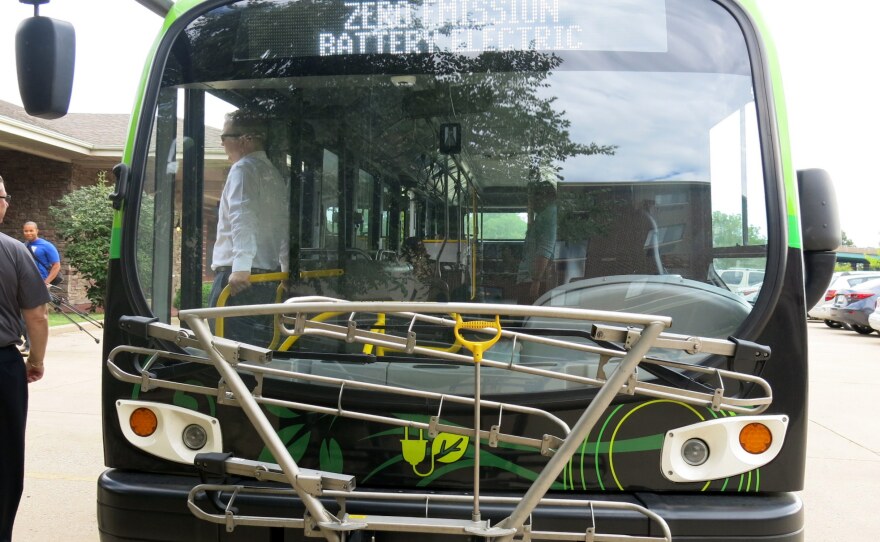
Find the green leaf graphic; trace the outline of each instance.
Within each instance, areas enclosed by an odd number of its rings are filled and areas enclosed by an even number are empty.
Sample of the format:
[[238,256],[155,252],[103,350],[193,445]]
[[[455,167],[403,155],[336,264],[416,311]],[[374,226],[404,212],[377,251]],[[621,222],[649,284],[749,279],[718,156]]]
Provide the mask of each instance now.
[[[304,424],[296,424],[284,428],[278,431],[278,435],[286,447],[302,428]],[[259,461],[277,463],[277,461],[267,447],[264,447],[258,459]],[[290,447],[288,447],[289,451]]]
[[186,408],[194,411],[198,411],[198,402],[196,398],[192,397],[181,391],[177,391],[174,395],[173,400],[174,405],[184,408]]
[[311,436],[311,432],[309,432],[295,442],[290,446],[288,446],[288,450],[292,458],[296,462],[300,462],[305,453]]
[[456,435],[448,433],[441,433],[432,441],[432,455],[434,455],[436,461],[444,463],[451,463],[460,459],[464,454],[467,449],[469,438],[465,436]]
[[324,440],[321,445],[319,459],[320,469],[331,472],[341,473],[343,465],[343,455],[340,447],[336,439],[332,438],[328,441]]
[[278,406],[272,405],[266,405],[265,408],[267,411],[280,419],[287,419],[299,417],[299,414],[290,410],[290,409]]

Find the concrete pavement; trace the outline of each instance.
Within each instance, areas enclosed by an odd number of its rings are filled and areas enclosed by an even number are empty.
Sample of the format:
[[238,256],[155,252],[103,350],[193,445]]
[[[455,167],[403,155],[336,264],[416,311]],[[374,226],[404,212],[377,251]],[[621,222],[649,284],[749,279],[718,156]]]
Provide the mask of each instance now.
[[[811,354],[809,436],[806,488],[803,493],[807,512],[806,542],[866,542],[876,540],[880,527],[880,425],[873,409],[875,398],[880,397],[880,335],[861,336],[849,331],[831,329],[818,322],[810,322]],[[101,437],[100,392],[101,347],[73,326],[52,328],[45,378],[30,387],[25,488],[14,532],[15,542],[40,542],[48,540],[62,540],[66,542],[94,542],[98,540],[96,521],[96,480],[103,468]]]
[[808,447],[806,485],[803,495],[806,504],[807,522],[807,542],[864,542],[876,540],[880,529],[880,427],[874,402],[880,395],[880,338],[877,334],[863,335],[844,329],[832,329],[819,322],[810,322],[810,391]]
[[[30,386],[26,450],[26,469],[24,491],[14,529],[14,541],[19,542],[34,542],[52,540],[75,542],[97,541],[96,512],[96,481],[103,468],[100,396],[101,347],[73,325],[51,327],[44,378]],[[100,338],[100,330],[91,325],[90,333]]]

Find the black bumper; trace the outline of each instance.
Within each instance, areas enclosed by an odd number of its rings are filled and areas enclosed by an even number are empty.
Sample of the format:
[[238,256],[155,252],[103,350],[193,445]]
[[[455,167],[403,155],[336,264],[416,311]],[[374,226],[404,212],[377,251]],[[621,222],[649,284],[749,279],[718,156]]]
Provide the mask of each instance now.
[[[101,541],[198,542],[211,541],[286,542],[305,540],[302,530],[273,528],[237,527],[230,533],[221,525],[199,520],[189,512],[186,503],[189,490],[199,482],[192,477],[148,474],[110,469],[98,479],[97,515]],[[803,542],[804,510],[800,498],[793,493],[742,495],[700,494],[609,493],[605,494],[557,495],[581,499],[610,500],[637,503],[658,514],[666,520],[676,541],[700,542],[705,541],[741,542],[752,541]],[[589,512],[583,509],[557,507],[537,510],[532,517],[533,530],[584,532],[592,523]],[[596,510],[596,532],[619,534],[661,536],[655,524],[638,513]],[[240,497],[236,502],[242,514],[302,518],[304,511],[297,500],[278,497]],[[424,513],[425,504],[402,501],[349,503],[349,513],[420,516]],[[432,514],[449,517],[470,518],[470,505],[431,506]],[[491,519],[493,524],[508,515],[509,509],[496,506],[482,506],[483,519]],[[383,542],[412,541],[413,533],[376,533],[375,540]],[[418,534],[420,542],[446,541],[455,539],[449,536]],[[364,533],[355,533],[349,540],[372,540]],[[212,510],[206,496],[202,495],[203,509]],[[337,507],[331,502],[326,502],[328,509],[335,512]]]

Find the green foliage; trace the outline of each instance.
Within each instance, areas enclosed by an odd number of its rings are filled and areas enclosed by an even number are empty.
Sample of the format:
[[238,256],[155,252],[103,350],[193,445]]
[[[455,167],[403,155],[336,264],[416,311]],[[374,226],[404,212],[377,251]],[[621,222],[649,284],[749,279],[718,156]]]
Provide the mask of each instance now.
[[880,270],[880,256],[876,256],[866,255],[866,257],[869,262],[869,266],[870,270]]
[[611,190],[597,190],[589,193],[579,192],[561,192],[558,196],[558,240],[576,242],[586,240],[594,236],[607,233],[609,224],[614,216],[621,212],[622,201],[612,200],[607,197]]
[[146,292],[152,292],[154,250],[155,216],[155,195],[144,193],[141,200],[140,210],[138,216],[138,231],[135,256],[136,266],[142,289]]
[[[206,307],[209,306],[210,297],[210,293],[212,288],[213,282],[202,282],[202,307]],[[179,288],[175,293],[172,303],[172,306],[176,309],[180,309],[181,299],[181,292]]]
[[107,270],[113,215],[113,210],[108,198],[113,188],[100,176],[97,184],[79,188],[67,194],[59,200],[59,205],[50,207],[50,213],[53,219],[56,232],[66,242],[64,257],[88,283],[86,295],[95,307],[103,307],[107,283]]
[[525,238],[527,228],[527,224],[523,214],[522,218],[519,213],[486,213],[482,215],[482,235],[484,239],[512,239],[521,240]]
[[767,239],[761,234],[759,229],[755,226],[749,225],[747,232],[748,242],[743,244],[742,217],[740,214],[728,214],[716,210],[712,214],[713,247],[728,247],[748,245],[766,245]]
[[[92,325],[87,319],[74,313],[63,313],[56,311],[50,311],[48,315],[49,326],[52,327],[74,323],[84,323],[90,325]],[[87,314],[90,319],[99,321],[103,320],[103,314],[92,312]]]
[[855,246],[855,243],[847,236],[846,232],[842,231],[841,232],[841,246],[850,247]]

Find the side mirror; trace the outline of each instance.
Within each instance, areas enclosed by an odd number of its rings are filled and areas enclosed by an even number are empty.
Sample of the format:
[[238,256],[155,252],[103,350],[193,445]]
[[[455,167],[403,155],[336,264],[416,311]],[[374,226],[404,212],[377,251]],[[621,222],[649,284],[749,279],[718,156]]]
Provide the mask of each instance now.
[[57,119],[67,114],[72,91],[75,57],[75,34],[73,26],[67,22],[40,16],[35,16],[25,20],[20,24],[16,33],[16,62],[20,95],[25,109],[29,115],[46,119]]
[[797,171],[801,217],[802,245],[805,268],[805,293],[807,308],[811,307],[819,301],[827,288],[834,270],[836,259],[836,251],[841,242],[841,231],[835,190],[830,177],[826,171],[819,169],[809,169]]

